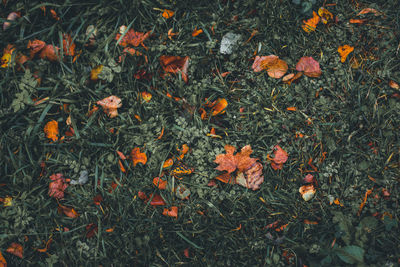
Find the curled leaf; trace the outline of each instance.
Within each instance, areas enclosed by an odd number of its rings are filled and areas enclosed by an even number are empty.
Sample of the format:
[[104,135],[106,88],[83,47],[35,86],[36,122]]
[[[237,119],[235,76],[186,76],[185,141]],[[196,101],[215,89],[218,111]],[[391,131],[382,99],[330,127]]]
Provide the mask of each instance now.
[[23,248],[21,244],[14,242],[7,248],[6,252],[7,252],[16,256],[22,259],[23,257]]
[[273,158],[269,158],[271,161],[271,167],[275,170],[282,169],[283,165],[287,160],[288,159],[288,155],[286,151],[282,149],[279,145],[277,145],[273,148],[275,149],[273,153],[274,157]]
[[314,59],[311,57],[302,57],[299,61],[296,66],[296,70],[299,71],[304,72],[305,75],[309,77],[318,77],[322,74],[319,63]]
[[188,82],[187,71],[189,64],[189,58],[188,56],[184,57],[176,56],[161,56],[160,59],[160,63],[165,73],[176,73],[174,74],[181,73],[182,77],[182,78],[186,83]]
[[318,15],[320,16],[321,20],[324,24],[327,24],[329,20],[332,20],[333,18],[333,14],[323,7],[320,7],[318,11]]
[[59,204],[58,211],[60,213],[64,213],[67,217],[71,218],[75,219],[73,218],[78,218],[79,216],[79,215],[74,208],[61,205],[62,204]]
[[338,51],[339,54],[341,58],[341,62],[343,63],[345,62],[347,57],[354,49],[354,47],[347,45],[342,45],[344,46],[339,46]]
[[1,67],[4,68],[9,67],[11,63],[12,57],[13,52],[14,54],[15,48],[12,44],[8,44],[4,49],[3,51],[3,55],[1,59]]
[[99,65],[97,66],[91,70],[90,77],[91,80],[93,81],[97,81],[98,79],[99,74],[101,73],[103,69],[103,65]]
[[263,70],[266,70],[269,76],[273,78],[281,78],[287,72],[288,68],[288,66],[286,62],[280,59],[279,58],[278,56],[274,55],[271,55],[267,56],[256,56],[256,57],[253,63],[252,68],[255,72],[259,72]]
[[47,138],[51,139],[53,141],[57,141],[58,139],[59,130],[58,127],[58,122],[54,120],[50,120],[52,121],[47,122],[44,128],[44,132],[45,132]]
[[257,162],[244,172],[239,172],[236,178],[236,183],[253,190],[258,190],[263,182],[264,181],[264,177],[262,174],[263,168],[261,163]]
[[315,190],[314,185],[310,184],[312,185],[304,185],[299,188],[299,192],[302,196],[302,198],[306,201],[310,201],[308,200],[312,199],[316,192],[316,188]]
[[113,118],[117,116],[118,114],[117,108],[119,108],[122,106],[121,99],[118,97],[113,95],[111,96],[110,96],[101,100],[97,101],[97,104],[103,107],[104,112],[111,118]]
[[204,32],[203,31],[202,29],[197,29],[197,27],[193,30],[192,35],[192,37],[195,37]]
[[170,157],[169,159],[165,160],[164,165],[163,163],[163,168],[168,168],[172,166],[174,162],[173,161]]
[[134,166],[135,166],[139,163],[143,163],[141,164],[145,165],[147,161],[147,157],[145,153],[141,153],[139,148],[137,147],[133,149],[132,150],[130,155]]

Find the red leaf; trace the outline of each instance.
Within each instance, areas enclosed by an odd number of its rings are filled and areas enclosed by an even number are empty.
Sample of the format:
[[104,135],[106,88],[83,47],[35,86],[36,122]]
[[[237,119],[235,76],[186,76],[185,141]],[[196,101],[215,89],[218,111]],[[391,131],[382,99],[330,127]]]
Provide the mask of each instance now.
[[299,61],[296,66],[296,70],[304,72],[305,75],[309,77],[318,77],[322,74],[319,63],[311,57],[302,57]]
[[165,73],[181,73],[182,77],[182,78],[186,83],[188,82],[187,71],[189,63],[189,58],[188,56],[184,57],[176,56],[161,56],[160,59],[160,63]]

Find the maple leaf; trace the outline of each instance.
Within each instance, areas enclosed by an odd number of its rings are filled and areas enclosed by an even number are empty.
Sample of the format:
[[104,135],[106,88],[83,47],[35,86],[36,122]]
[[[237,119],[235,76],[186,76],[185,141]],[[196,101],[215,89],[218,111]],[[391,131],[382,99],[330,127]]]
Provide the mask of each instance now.
[[225,147],[226,154],[221,154],[217,155],[215,160],[213,161],[218,164],[219,164],[219,166],[215,168],[220,171],[224,171],[225,170],[229,173],[231,173],[235,171],[237,167],[237,162],[235,157],[233,154],[236,150],[236,148],[230,145],[225,145],[224,149]]

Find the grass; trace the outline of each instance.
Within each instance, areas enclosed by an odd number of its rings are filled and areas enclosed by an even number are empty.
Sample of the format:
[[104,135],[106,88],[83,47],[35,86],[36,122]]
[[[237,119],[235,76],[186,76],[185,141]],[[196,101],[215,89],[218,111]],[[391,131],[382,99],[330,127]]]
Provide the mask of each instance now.
[[[379,4],[368,1],[338,1],[325,7],[338,18],[338,23],[319,24],[315,32],[307,33],[301,29],[302,20],[307,19],[291,1],[217,1],[209,3],[186,1],[69,1],[63,4],[8,0],[0,12],[1,23],[12,10],[21,12],[22,17],[1,33],[0,49],[12,43],[19,52],[29,55],[27,41],[37,39],[62,47],[62,33],[70,33],[81,55],[75,61],[69,56],[58,62],[37,59],[29,60],[22,69],[12,67],[0,69],[0,121],[2,129],[0,139],[0,198],[12,197],[11,207],[0,203],[0,251],[10,265],[117,265],[157,266],[170,265],[248,265],[301,266],[345,265],[394,266],[399,263],[399,171],[400,163],[399,128],[400,104],[397,90],[388,86],[389,80],[400,83],[399,60],[399,16],[395,0]],[[239,148],[249,144],[263,166],[264,184],[256,191],[217,181],[217,187],[206,186],[218,173],[214,160],[227,143]],[[255,50],[260,55],[277,55],[288,63],[290,72],[295,72],[296,63],[302,56],[311,56],[320,63],[323,75],[318,78],[302,77],[290,86],[251,69]],[[192,191],[188,200],[181,200],[169,191],[162,191],[152,185],[153,178],[161,174],[163,161],[180,153],[175,149],[187,143],[191,151],[181,161],[195,171],[180,180],[166,173],[170,185],[184,184]],[[129,56],[115,67],[123,49],[114,38],[122,24],[141,32],[152,31],[152,35],[137,50],[147,56]],[[66,178],[78,179],[82,169],[89,172],[89,183],[67,187],[64,199],[58,201],[48,195],[50,175],[61,172]],[[188,83],[173,75],[161,79],[162,69],[159,62],[160,55],[189,56]],[[110,118],[100,110],[88,118],[87,113],[97,101],[114,94],[123,100],[118,117]],[[43,132],[44,125],[51,120],[58,120],[61,136],[68,129],[66,121],[70,115],[75,135],[63,141],[50,142]],[[153,207],[138,198],[138,191],[162,195],[167,207],[179,206],[178,219],[162,215],[163,207]],[[205,99],[227,98],[228,106],[225,113],[202,120],[198,111],[205,103]],[[123,161],[126,173],[119,169],[117,150],[128,155],[135,146],[147,154],[147,164],[134,166],[130,160]],[[228,32],[241,33],[242,39],[232,55],[219,54],[220,39]],[[274,171],[266,157],[278,143],[290,156],[282,170]],[[317,181],[315,198],[305,203],[298,191],[307,173],[313,174]],[[368,21],[361,25],[347,23],[364,7],[379,10],[383,15],[363,14]],[[108,66],[107,80],[90,81],[90,70],[99,65]],[[342,64],[336,48],[346,43],[356,48]],[[12,242],[21,243],[25,251],[22,259],[5,252]],[[74,208],[81,216],[73,219],[57,212],[58,204]],[[89,37],[84,33],[90,24],[97,28],[96,45],[86,47]],[[140,69],[152,74],[149,80],[133,77]],[[373,190],[359,216],[359,207],[368,189]],[[172,18],[164,19],[160,10],[169,9],[175,12]],[[139,96],[142,91],[150,92],[153,98],[147,103]],[[221,139],[207,136],[213,126]],[[190,34],[196,27],[203,29],[203,33],[195,37]],[[94,204],[93,199],[97,195],[104,197],[100,205]],[[50,98],[38,106],[31,99]],[[60,19],[51,18],[50,8],[55,10]],[[166,96],[166,92],[183,100],[176,101]],[[323,5],[322,0],[313,6],[314,12]],[[168,39],[168,29],[179,34]],[[331,199],[338,199],[342,205],[330,204]],[[46,253],[39,251],[50,240]],[[32,73],[42,79],[38,86]],[[287,111],[286,107],[296,107],[298,111]],[[247,41],[254,29],[259,32]],[[230,72],[225,78],[218,74]],[[68,104],[68,110],[62,109],[63,104]],[[111,191],[112,183],[119,185]],[[385,189],[391,196],[383,196]],[[46,5],[46,15],[41,9]]]

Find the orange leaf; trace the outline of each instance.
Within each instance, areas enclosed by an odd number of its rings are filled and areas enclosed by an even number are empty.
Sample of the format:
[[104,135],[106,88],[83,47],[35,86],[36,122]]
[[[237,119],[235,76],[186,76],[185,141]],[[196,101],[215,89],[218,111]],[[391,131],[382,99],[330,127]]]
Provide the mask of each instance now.
[[177,147],[177,151],[184,155],[188,153],[189,149],[189,148],[187,144],[183,144],[181,149],[178,149]]
[[389,85],[391,88],[399,90],[400,88],[399,84],[392,80],[390,80],[389,83]]
[[139,148],[137,147],[133,149],[132,150],[130,155],[133,163],[134,167],[139,163],[143,163],[141,164],[145,165],[147,161],[147,157],[145,153],[141,153]]
[[98,105],[102,106],[105,113],[111,118],[113,118],[117,116],[118,114],[117,108],[119,108],[122,106],[121,99],[118,97],[113,95],[111,96],[110,96],[101,100],[97,101],[97,105]]
[[225,113],[225,110],[228,104],[227,100],[224,98],[219,98],[216,100],[216,104],[212,107],[211,111],[212,111],[211,115],[214,116]]
[[123,165],[122,161],[120,160],[118,160],[120,170],[124,173],[126,173],[126,170],[124,166]]
[[163,168],[167,168],[172,166],[173,164],[173,160],[170,158],[166,160],[163,165]]
[[7,252],[16,256],[22,259],[23,257],[23,248],[21,244],[13,242],[13,244],[12,242],[9,248],[7,248],[6,252]]
[[165,180],[160,179],[162,178],[156,177],[153,180],[153,184],[157,187],[162,190],[165,189],[166,189],[167,185],[167,181]]
[[364,14],[372,13],[376,16],[378,16],[382,14],[382,13],[372,8],[365,8],[361,10],[358,14],[358,16]]
[[304,72],[305,75],[309,77],[318,77],[322,74],[319,63],[311,57],[302,57],[299,61],[296,66],[296,70],[299,71]]
[[370,189],[366,191],[364,198],[362,202],[359,207],[359,211],[358,211],[357,215],[360,216],[362,210],[366,203],[368,197],[372,192],[373,189]]
[[195,37],[204,32],[203,31],[202,29],[197,29],[197,27],[193,30],[192,35],[192,37]]
[[163,215],[176,218],[178,217],[178,208],[177,206],[173,206],[168,209],[169,208],[164,208],[163,213]]
[[59,52],[59,48],[55,46],[51,45],[46,45],[41,51],[41,52],[39,55],[40,58],[42,59],[46,59],[50,61],[58,61],[59,59],[59,55],[58,57]]
[[60,214],[62,212],[63,213],[68,217],[72,218],[76,218],[80,216],[79,215],[75,210],[75,209],[70,207],[64,206],[60,204],[59,205],[58,210]]
[[30,49],[30,57],[31,59],[46,46],[46,43],[44,41],[38,40],[36,38],[36,40],[28,42],[27,48]]
[[224,183],[229,183],[233,184],[234,183],[232,178],[230,174],[229,173],[225,173],[221,174],[214,178]]
[[161,139],[164,133],[164,126],[161,131],[161,132],[157,138],[159,141]]
[[282,149],[279,145],[276,145],[274,148],[275,150],[273,154],[274,154],[274,156],[273,161],[277,164],[282,164],[286,162],[288,158],[288,155],[286,151]]
[[328,21],[332,19],[333,19],[333,14],[323,7],[320,7],[318,11],[318,15],[320,16],[321,20],[324,24],[327,24]]
[[126,160],[126,156],[121,152],[117,150],[116,152],[120,158],[122,160]]
[[142,99],[148,103],[149,101],[150,103],[151,97],[152,99],[152,94],[148,92],[144,91],[142,92],[141,93],[141,97],[144,98]]
[[98,75],[102,72],[103,66],[104,65],[99,65],[97,66],[91,70],[90,77],[91,80],[93,81],[97,81],[98,79]]
[[345,62],[347,57],[354,49],[354,47],[347,45],[342,45],[344,46],[339,46],[338,51],[338,52],[341,57],[341,62],[343,63]]
[[182,78],[186,83],[188,82],[187,71],[189,64],[189,58],[188,56],[184,57],[176,56],[162,56],[158,59],[160,59],[160,63],[165,73],[181,73],[182,77]]
[[364,19],[351,19],[350,18],[349,23],[354,24],[363,24],[368,20]]
[[47,138],[51,139],[53,141],[57,141],[58,139],[59,130],[58,129],[58,122],[54,120],[52,120],[47,123],[46,124],[44,128],[44,132],[45,132]]
[[226,170],[229,174],[235,171],[237,167],[237,162],[235,157],[233,154],[236,150],[236,148],[230,145],[225,145],[225,148],[226,154],[221,154],[217,155],[215,160],[213,161],[218,164],[220,165],[216,167],[217,170],[222,171]]
[[174,11],[166,9],[164,9],[162,15],[163,17],[167,19],[171,18],[174,14]]
[[267,70],[268,75],[273,78],[280,78],[287,72],[288,68],[288,66],[286,62],[280,59],[279,58],[278,56],[274,55],[271,55],[267,56],[256,56],[256,57],[252,66],[252,68],[255,72],[259,72],[263,70]]
[[75,54],[75,47],[76,47],[75,43],[72,42],[72,39],[70,35],[68,34],[63,34],[63,50],[65,55],[70,56],[74,56]]
[[[124,36],[119,44],[120,45],[124,47],[127,47],[125,46],[130,45],[136,47],[140,45],[144,46],[143,42],[150,36],[150,31],[146,33],[136,32],[132,29],[129,29]],[[121,33],[118,33],[115,38],[115,40],[119,40],[122,35]],[[126,28],[125,26],[121,26],[120,28],[120,32],[124,32]]]
[[317,14],[317,13],[313,11],[313,17],[311,18],[306,21],[304,19],[303,23],[302,28],[305,32],[308,32],[315,31],[316,27],[320,20],[320,18]]

